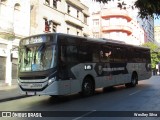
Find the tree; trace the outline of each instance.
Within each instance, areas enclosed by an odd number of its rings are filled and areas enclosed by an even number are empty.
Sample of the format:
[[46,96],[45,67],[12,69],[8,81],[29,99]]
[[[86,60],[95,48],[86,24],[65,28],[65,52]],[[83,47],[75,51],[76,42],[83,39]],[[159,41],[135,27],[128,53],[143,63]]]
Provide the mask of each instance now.
[[157,45],[152,42],[148,42],[144,44],[143,45],[143,46],[148,47],[150,48],[151,56],[152,69],[155,69],[156,67],[156,63],[157,65],[160,61],[160,49]]
[[[137,0],[134,4],[133,6],[129,6],[133,8],[131,9],[138,8],[139,10],[139,16],[142,18],[147,18],[149,16],[153,16],[154,13],[158,19],[160,16],[160,0]],[[117,6],[118,7],[122,9],[126,9],[126,5],[124,1],[122,2],[120,2],[120,0],[117,1],[119,1]],[[93,1],[105,3],[109,3],[107,2],[112,0],[110,0],[93,0]]]

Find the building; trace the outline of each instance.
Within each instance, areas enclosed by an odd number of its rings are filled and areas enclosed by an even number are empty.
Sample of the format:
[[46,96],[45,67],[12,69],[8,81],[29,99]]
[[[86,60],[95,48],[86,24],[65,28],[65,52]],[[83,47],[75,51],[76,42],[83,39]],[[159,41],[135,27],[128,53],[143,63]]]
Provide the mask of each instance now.
[[123,41],[129,44],[139,45],[145,42],[144,31],[142,27],[138,24],[138,22],[133,19],[129,14],[127,10],[117,8],[105,9],[104,8],[100,11],[92,14],[92,24],[93,28],[92,30],[94,39],[95,38],[106,38],[110,39]]
[[[11,84],[11,78],[16,79],[17,67],[17,52],[13,52],[13,55],[14,59],[12,64],[10,58],[12,48],[13,49],[18,46],[19,42],[20,39],[24,37],[29,35],[30,29],[30,0],[1,0],[0,3],[0,84],[1,82],[4,83]],[[12,71],[14,72],[11,72]]]
[[55,32],[64,33],[82,36],[89,36],[88,27],[88,18],[89,16],[88,7],[87,7],[78,0],[31,0],[31,32],[30,30],[31,35],[34,34],[46,33],[51,32]]
[[160,26],[155,26],[154,29],[155,42],[160,46]]
[[[132,8],[136,0],[120,0],[108,1],[108,3],[106,4],[99,4],[98,2],[94,2],[90,3],[86,0],[80,0],[87,4],[86,5],[90,6],[89,8],[92,12],[91,21],[91,25],[93,29],[93,37],[104,37],[119,40],[127,41],[127,43],[139,45],[139,44],[143,44],[145,42],[154,42],[154,20],[151,16],[147,19],[142,19],[138,17],[138,9],[134,8],[134,11]],[[121,9],[117,7],[118,3],[122,3],[123,1],[126,5],[126,9]],[[99,20],[99,24],[103,25],[98,29],[100,30],[94,29],[100,25],[93,25],[98,21],[98,20],[93,20],[95,19],[99,19]],[[93,5],[96,9],[94,9],[92,7]],[[110,25],[110,26],[107,25],[111,24]],[[100,31],[99,33],[97,32]],[[98,13],[97,11],[98,9]],[[98,15],[99,13],[99,17]]]
[[146,41],[147,43],[147,35],[143,28],[142,26],[141,28],[141,26],[136,20],[132,19],[129,24],[129,25],[132,29],[132,33],[130,35],[128,39],[128,43],[130,44],[141,45],[145,43]]
[[146,40],[144,41],[149,42],[155,42],[154,33],[154,18],[149,16],[148,15],[148,19],[145,18],[143,19],[137,17],[137,21],[144,30],[145,32]]
[[[89,36],[88,23],[88,19],[89,15],[88,8],[78,0],[1,0],[0,3],[0,62],[0,83],[6,83],[10,85],[16,81],[12,81],[12,79],[16,79],[17,77],[17,65],[18,51],[13,51],[18,45],[21,38],[31,35],[45,33],[54,32],[65,33],[82,36]],[[11,62],[10,56],[12,50],[13,58],[14,56],[13,62]]]
[[115,1],[111,1],[103,7],[107,8],[111,8],[109,9],[113,8],[117,8],[118,3],[120,2],[120,3],[124,2],[126,4],[125,8],[126,6],[126,9],[128,12],[130,16],[133,20],[137,22],[144,31],[145,40],[143,41],[148,42],[154,42],[154,18],[149,16],[148,15],[148,19],[144,18],[145,19],[141,19],[138,14],[139,10],[136,8],[132,9],[132,6],[134,6],[134,3],[138,0],[113,0]]

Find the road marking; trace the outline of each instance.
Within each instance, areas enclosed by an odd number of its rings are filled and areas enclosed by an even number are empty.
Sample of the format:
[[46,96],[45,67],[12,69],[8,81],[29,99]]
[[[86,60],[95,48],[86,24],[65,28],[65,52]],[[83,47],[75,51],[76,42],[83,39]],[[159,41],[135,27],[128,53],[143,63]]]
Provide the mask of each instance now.
[[79,117],[72,119],[73,120],[78,120],[92,113],[96,111],[97,110],[93,110],[84,114]]
[[139,90],[135,92],[128,95],[133,95],[140,92],[142,90]]

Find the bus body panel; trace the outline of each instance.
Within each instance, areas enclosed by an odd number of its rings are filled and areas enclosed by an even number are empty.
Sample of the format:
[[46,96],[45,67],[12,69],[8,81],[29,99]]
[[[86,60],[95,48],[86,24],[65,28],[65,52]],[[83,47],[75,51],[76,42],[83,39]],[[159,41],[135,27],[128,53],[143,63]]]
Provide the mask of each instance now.
[[[95,88],[99,88],[118,85],[123,84],[130,83],[134,71],[138,76],[138,80],[142,80],[147,79],[151,77],[150,60],[150,56],[149,49],[136,46],[129,45],[111,42],[111,41],[108,42],[100,39],[94,40],[96,39],[85,38],[71,35],[55,33],[53,34],[42,34],[43,38],[48,35],[52,36],[46,38],[44,44],[37,43],[33,43],[29,46],[25,39],[20,43],[20,48],[21,48],[19,57],[22,57],[18,62],[26,61],[22,59],[26,51],[31,53],[28,54],[33,56],[30,58],[33,59],[34,53],[30,52],[34,46],[38,47],[33,51],[37,50],[35,57],[41,59],[43,56],[43,54],[39,54],[46,49],[44,46],[48,46],[48,53],[51,48],[54,52],[50,55],[52,55],[52,60],[50,64],[51,67],[47,67],[48,70],[43,70],[39,71],[21,72],[19,67],[19,85],[23,93],[28,94],[30,93],[36,95],[64,95],[76,93],[81,92],[82,88],[82,84],[86,76],[92,76],[95,83]],[[31,69],[36,70],[40,69],[40,65],[35,64]],[[27,41],[32,40],[33,36],[26,38]],[[38,78],[43,75],[45,78]],[[52,46],[52,41],[55,43]],[[28,71],[28,68],[23,69]],[[28,59],[25,56],[24,59]],[[26,78],[32,78],[27,80]],[[36,36],[41,36],[40,34]],[[25,51],[23,54],[23,49]],[[35,60],[31,62],[36,62]]]

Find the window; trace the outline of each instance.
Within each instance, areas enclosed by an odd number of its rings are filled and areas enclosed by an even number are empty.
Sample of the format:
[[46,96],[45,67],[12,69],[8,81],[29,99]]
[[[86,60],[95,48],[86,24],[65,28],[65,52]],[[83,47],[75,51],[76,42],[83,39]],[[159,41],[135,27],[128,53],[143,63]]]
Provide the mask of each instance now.
[[53,67],[54,65],[55,67],[55,63],[54,61],[56,56],[55,53],[56,53],[55,50],[55,46],[49,45],[45,45],[44,43],[42,44],[38,44],[35,46],[26,46],[25,48],[21,48],[19,54],[21,57],[21,59],[19,59],[20,64],[19,68],[20,66],[20,71],[26,72],[27,71],[40,71],[49,69]]
[[67,34],[69,34],[70,28],[67,28]]
[[79,32],[77,32],[77,37],[79,34]]
[[78,57],[77,54],[78,56],[77,52],[78,54],[77,46],[74,46],[70,45],[68,46],[61,46],[61,60],[67,62],[77,62],[78,61]]
[[44,29],[45,32],[50,32],[50,28],[49,23],[47,18],[43,18],[45,23],[45,29],[44,27],[45,31]]
[[18,3],[16,3],[14,7],[14,10],[20,10],[20,4]]
[[52,26],[52,32],[57,32],[57,24],[53,23]]
[[67,8],[67,13],[70,14],[70,5],[68,5]]
[[45,4],[48,5],[50,5],[50,0],[45,0]]
[[84,23],[87,24],[87,17],[88,16],[84,15]]
[[79,18],[79,11],[77,9],[77,18]]
[[112,62],[113,60],[113,51],[112,46],[102,46],[100,53],[100,56],[101,62]]
[[98,33],[93,33],[93,38],[99,38],[99,33],[97,32]]
[[48,20],[47,18],[43,18],[45,23],[45,30],[43,31],[48,32],[57,32],[57,29],[58,23],[57,23],[52,20]]
[[57,23],[56,23],[51,20],[49,22],[49,27],[51,28],[51,32],[57,32]]
[[99,44],[94,44],[90,46],[92,51],[92,62],[99,62],[100,52]]
[[57,8],[57,0],[53,0],[53,7],[56,8]]
[[13,14],[14,18],[13,16],[14,20],[13,18],[14,22],[13,20],[14,24],[13,22],[14,28],[14,33],[17,33],[15,34],[22,32],[20,30],[24,29],[22,27],[24,26],[22,25],[24,22],[23,18],[21,14],[21,9],[20,11],[21,7],[19,3],[16,3],[14,6],[14,13]]
[[77,65],[78,60],[78,56],[77,52],[78,54],[77,46],[71,45],[62,45],[60,48],[60,55],[61,53],[60,58],[60,62],[59,66],[60,64],[60,69],[59,76],[62,80],[66,80],[67,79],[72,78],[74,77],[72,72],[71,71],[71,67],[73,67],[76,63]]
[[113,48],[114,52],[113,50],[114,61],[117,62],[125,62],[127,57],[126,56],[126,51],[125,47],[114,46],[114,50]]
[[1,3],[6,4],[7,0],[1,0]]
[[79,49],[79,61],[82,62],[91,62],[92,60],[92,55],[90,47],[86,45],[82,46],[80,46]]
[[98,26],[99,24],[99,19],[93,19],[93,24],[94,26]]

